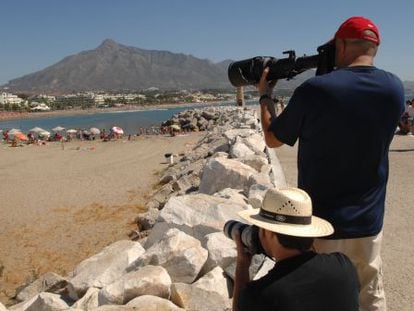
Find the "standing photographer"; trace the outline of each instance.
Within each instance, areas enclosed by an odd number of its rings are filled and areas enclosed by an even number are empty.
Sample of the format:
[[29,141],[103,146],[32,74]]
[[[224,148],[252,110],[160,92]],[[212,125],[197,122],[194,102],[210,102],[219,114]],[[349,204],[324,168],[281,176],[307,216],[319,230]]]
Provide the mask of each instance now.
[[298,186],[309,194],[313,202],[314,214],[327,220],[333,224],[336,233],[327,239],[319,239],[315,241],[315,247],[318,252],[326,252],[339,251],[345,253],[356,265],[361,286],[360,299],[360,310],[386,310],[386,304],[382,281],[382,273],[380,252],[381,246],[386,186],[388,178],[388,150],[400,117],[404,110],[404,93],[401,81],[392,74],[374,67],[373,62],[380,43],[380,37],[378,29],[373,22],[363,17],[352,17],[345,21],[339,28],[331,42],[336,47],[335,62],[337,69],[333,72],[309,79],[296,89],[286,109],[276,118],[272,119],[268,109],[275,81],[267,82],[268,69],[264,71],[258,86],[260,96],[261,118],[266,144],[270,147],[278,147],[284,144],[293,146],[299,138],[298,161]]
[[358,311],[358,278],[354,266],[346,256],[340,253],[324,254],[317,254],[311,250],[312,245],[315,237],[327,236],[333,233],[333,229],[329,222],[312,215],[312,201],[306,192],[297,188],[288,188],[280,189],[274,188],[267,191],[260,209],[253,209],[240,212],[240,216],[259,228],[258,234],[260,243],[267,256],[276,260],[275,267],[259,280],[249,281],[249,268],[251,260],[251,255],[245,251],[244,245],[240,239],[240,232],[235,233],[235,238],[237,246],[237,262],[233,301],[233,311],[254,310],[299,311],[307,310],[330,311]]

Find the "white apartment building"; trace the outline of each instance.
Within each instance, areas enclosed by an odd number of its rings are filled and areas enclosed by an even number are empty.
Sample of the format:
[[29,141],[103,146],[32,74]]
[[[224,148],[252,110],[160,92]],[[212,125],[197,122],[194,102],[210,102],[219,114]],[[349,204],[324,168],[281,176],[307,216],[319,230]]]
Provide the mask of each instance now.
[[18,97],[19,96],[9,93],[4,92],[0,94],[0,104],[15,104],[20,105],[23,101],[24,100]]
[[94,94],[94,98],[93,96],[94,102],[97,106],[102,105],[105,103],[105,99],[103,94]]

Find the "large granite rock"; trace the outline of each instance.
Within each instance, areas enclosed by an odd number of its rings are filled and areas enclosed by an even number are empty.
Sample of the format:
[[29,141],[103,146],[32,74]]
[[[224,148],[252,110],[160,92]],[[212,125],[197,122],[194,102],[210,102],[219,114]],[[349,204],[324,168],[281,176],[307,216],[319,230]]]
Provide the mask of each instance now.
[[229,311],[231,310],[228,304],[228,299],[223,298],[221,295],[214,291],[209,291],[189,284],[181,283],[173,283],[171,289],[172,294],[171,297],[172,302],[188,311]]
[[8,311],[4,305],[0,302],[0,311]]
[[266,185],[258,184],[253,184],[250,188],[249,190],[248,201],[250,205],[254,208],[261,208],[261,207],[263,200],[265,194],[270,187]]
[[134,307],[134,310],[139,311],[185,311],[185,310],[177,306],[169,300],[155,296],[147,295],[142,295],[132,300],[125,305],[127,306]]
[[171,197],[161,212],[157,223],[153,228],[145,244],[145,249],[147,249],[160,239],[163,233],[168,229],[174,227],[200,240],[207,234],[214,232],[222,231],[225,222],[232,219],[241,220],[237,213],[243,210],[251,207],[246,204],[241,204],[231,200],[199,193],[176,197]]
[[230,156],[233,158],[241,158],[255,155],[255,152],[251,149],[245,144],[243,142],[241,139],[237,138],[236,141],[236,143],[231,146],[230,151]]
[[99,253],[81,262],[75,269],[73,273],[74,276],[69,280],[68,288],[69,294],[72,299],[77,300],[82,297],[89,287],[94,287],[101,288],[111,283],[123,275],[127,266],[128,266],[142,255],[145,251],[140,243],[126,240],[122,240],[116,242],[105,248]]
[[[223,269],[220,267],[216,267],[194,283],[191,285],[200,289],[204,289],[204,290],[217,293],[221,296],[226,300],[230,298],[229,288],[230,288],[229,280],[226,276]],[[228,306],[230,306],[230,301],[228,301]]]
[[48,272],[32,283],[27,286],[18,293],[17,297],[16,297],[18,301],[26,301],[33,297],[42,292],[58,290],[64,288],[67,284],[66,279],[57,274],[52,272]]
[[257,132],[251,129],[230,129],[226,131],[225,131],[223,135],[231,142],[234,143],[237,136],[238,137],[248,137],[256,133]]
[[228,281],[224,274],[223,270],[219,267],[217,267],[191,285],[182,283],[174,283],[172,286],[172,293],[171,300],[176,304],[182,307],[186,310],[218,310],[222,311],[231,309],[231,300],[229,297],[229,286]]
[[241,139],[241,142],[245,144],[247,146],[257,154],[260,155],[264,155],[264,151],[266,146],[264,139],[264,138],[261,134],[255,133],[247,137]]
[[217,232],[206,235],[206,242],[205,240],[204,246],[208,251],[208,258],[203,268],[203,275],[218,266],[224,269],[234,262],[237,256],[237,252],[235,242],[228,238],[221,232]]
[[242,163],[236,160],[219,157],[220,158],[213,158],[208,161],[203,171],[199,189],[199,193],[212,194],[226,188],[242,189],[247,193],[250,185],[249,183],[249,179],[253,174],[257,174],[257,171],[249,166]]
[[99,306],[98,297],[99,291],[101,291],[97,288],[92,287],[87,290],[87,291],[83,297],[77,301],[72,305],[71,309],[74,308],[82,310],[89,311]]
[[238,158],[239,161],[253,168],[258,172],[262,172],[268,167],[266,167],[269,163],[266,157],[254,154],[252,155],[241,157]]
[[10,308],[10,311],[52,311],[65,310],[69,308],[68,304],[62,300],[60,296],[56,294],[43,292],[37,295],[26,301],[19,304],[15,305]]
[[246,196],[244,196],[243,192],[241,189],[237,189],[227,188],[215,193],[213,196],[214,196],[226,199],[236,203],[242,205],[242,206],[246,204],[248,200]]
[[122,305],[139,296],[144,295],[151,295],[166,298],[170,296],[171,279],[166,270],[160,266],[147,265],[137,270],[126,274],[113,283],[106,286],[99,292],[99,305],[112,304],[117,304]]
[[128,267],[127,271],[132,271],[146,265],[159,265],[165,268],[173,281],[174,282],[192,283],[196,278],[207,259],[208,253],[201,245],[200,241],[177,229],[173,228],[164,233],[160,241],[148,249],[145,254],[138,259]]

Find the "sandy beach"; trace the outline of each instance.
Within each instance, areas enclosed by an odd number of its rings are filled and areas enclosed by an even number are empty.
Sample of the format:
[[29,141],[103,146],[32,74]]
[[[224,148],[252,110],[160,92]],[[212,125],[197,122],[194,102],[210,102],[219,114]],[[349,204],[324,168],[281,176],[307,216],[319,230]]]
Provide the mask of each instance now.
[[0,199],[0,302],[8,303],[8,297],[13,296],[16,287],[36,278],[46,272],[51,271],[64,275],[70,272],[77,263],[101,250],[104,246],[121,239],[126,239],[129,231],[136,228],[132,223],[137,214],[141,212],[146,198],[158,180],[158,172],[168,166],[164,154],[170,152],[181,153],[192,149],[194,145],[204,134],[199,132],[183,136],[169,137],[165,136],[137,137],[133,141],[122,140],[106,142],[78,141],[64,144],[64,151],[60,143],[50,143],[45,146],[30,145],[22,147],[12,148],[4,144],[0,144],[0,174],[1,178]]

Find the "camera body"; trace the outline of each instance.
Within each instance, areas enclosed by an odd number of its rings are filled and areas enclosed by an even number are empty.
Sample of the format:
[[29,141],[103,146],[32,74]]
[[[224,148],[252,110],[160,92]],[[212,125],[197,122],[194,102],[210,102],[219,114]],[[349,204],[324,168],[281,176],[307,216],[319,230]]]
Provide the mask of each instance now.
[[327,73],[333,70],[335,66],[335,45],[330,43],[317,47],[318,55],[306,56],[296,58],[295,51],[284,51],[283,54],[287,54],[288,58],[279,59],[268,56],[260,56],[231,63],[228,68],[228,76],[229,80],[233,86],[237,87],[257,84],[260,80],[264,69],[268,66],[269,70],[267,78],[270,81],[280,79],[290,79],[299,74],[311,68],[317,68],[316,75],[319,75]]
[[237,232],[239,232],[241,240],[244,246],[249,253],[253,255],[256,254],[264,254],[265,252],[262,246],[260,241],[258,231],[259,233],[259,229],[257,226],[253,226],[234,220],[228,220],[223,227],[223,231],[226,236],[231,239],[234,240]]

